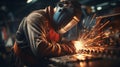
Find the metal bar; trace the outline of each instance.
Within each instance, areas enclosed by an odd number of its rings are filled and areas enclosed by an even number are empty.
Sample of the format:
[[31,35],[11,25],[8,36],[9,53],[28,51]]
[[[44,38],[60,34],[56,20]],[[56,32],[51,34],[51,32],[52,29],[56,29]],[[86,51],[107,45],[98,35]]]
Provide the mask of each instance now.
[[117,13],[108,15],[103,16],[99,16],[95,18],[105,18],[115,16],[120,15],[120,13]]

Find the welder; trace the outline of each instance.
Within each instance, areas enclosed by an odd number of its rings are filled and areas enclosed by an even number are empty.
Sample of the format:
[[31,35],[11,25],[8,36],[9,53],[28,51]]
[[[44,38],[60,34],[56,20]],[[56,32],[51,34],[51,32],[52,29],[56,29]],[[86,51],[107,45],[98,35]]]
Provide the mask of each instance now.
[[13,51],[16,57],[19,61],[16,61],[17,65],[18,66],[22,66],[22,64],[25,65],[23,64],[30,66],[38,66],[40,63],[42,67],[43,64],[46,64],[42,61],[45,60],[51,57],[56,57],[60,56],[74,54],[78,52],[76,50],[80,48],[76,47],[76,41],[74,40],[69,41],[65,40],[62,36],[67,32],[73,27],[79,23],[80,22],[80,18],[82,14],[81,9],[81,5],[78,0],[59,0],[61,1],[57,3],[56,7],[52,8],[54,7],[49,6],[44,9],[36,10],[29,14],[28,16],[24,17],[20,24],[18,29],[16,33],[16,39],[13,47]]

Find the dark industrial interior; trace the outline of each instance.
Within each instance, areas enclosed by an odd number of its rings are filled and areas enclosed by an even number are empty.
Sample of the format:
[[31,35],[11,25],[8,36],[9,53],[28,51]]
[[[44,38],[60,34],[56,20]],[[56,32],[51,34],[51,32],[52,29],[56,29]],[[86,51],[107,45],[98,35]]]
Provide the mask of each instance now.
[[[82,34],[83,35],[89,33],[88,37],[90,41],[92,37],[92,35],[98,39],[94,40],[91,42],[89,43],[88,41],[87,43],[80,51],[80,56],[79,54],[75,55],[71,55],[59,57],[54,57],[50,59],[51,63],[50,62],[49,67],[120,67],[120,0],[79,0],[79,1],[81,4],[83,15],[84,17],[82,18],[81,25],[77,28],[80,28],[80,34],[82,39]],[[49,5],[54,7],[59,0],[31,0],[31,2],[28,2],[28,0],[0,0],[0,67],[10,67],[11,62],[10,55],[11,47],[12,49],[15,39],[15,34],[22,19],[30,13],[35,10],[42,9]],[[100,28],[100,31],[98,32],[102,31],[103,34],[100,34],[100,37],[101,38],[97,38],[97,36],[99,36],[99,33],[96,34],[95,33],[99,31],[95,31],[94,33],[91,33],[92,28],[95,24],[94,21],[95,20],[90,18],[92,17],[95,18],[94,15],[97,17],[103,17],[102,22],[100,22],[104,25],[101,25],[95,26]],[[104,26],[104,30],[102,27],[102,29],[98,26]],[[93,20],[91,23],[90,25],[89,23],[90,21],[88,20]],[[109,22],[110,23],[106,24],[108,20]],[[83,38],[86,38],[85,35]],[[93,30],[95,30],[94,28]]]

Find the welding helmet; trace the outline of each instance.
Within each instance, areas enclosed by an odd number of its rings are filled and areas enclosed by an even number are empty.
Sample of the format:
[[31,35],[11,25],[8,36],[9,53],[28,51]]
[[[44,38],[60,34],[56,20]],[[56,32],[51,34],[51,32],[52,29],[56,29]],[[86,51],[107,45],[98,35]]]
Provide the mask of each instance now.
[[65,33],[73,27],[80,21],[81,11],[80,4],[76,1],[78,0],[61,0],[57,5],[55,8],[56,8],[56,10],[53,16],[53,20],[55,29],[59,34],[64,34]]

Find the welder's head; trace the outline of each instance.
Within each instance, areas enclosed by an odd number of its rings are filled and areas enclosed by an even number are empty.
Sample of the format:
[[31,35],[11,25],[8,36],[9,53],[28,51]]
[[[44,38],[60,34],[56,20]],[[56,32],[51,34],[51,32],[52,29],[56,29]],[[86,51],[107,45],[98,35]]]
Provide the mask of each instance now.
[[81,13],[82,15],[81,8],[81,4],[76,0],[60,0],[60,1],[55,8],[56,8],[56,10],[53,16],[54,25],[55,29],[58,33],[63,34],[65,33],[78,23],[80,21]]

